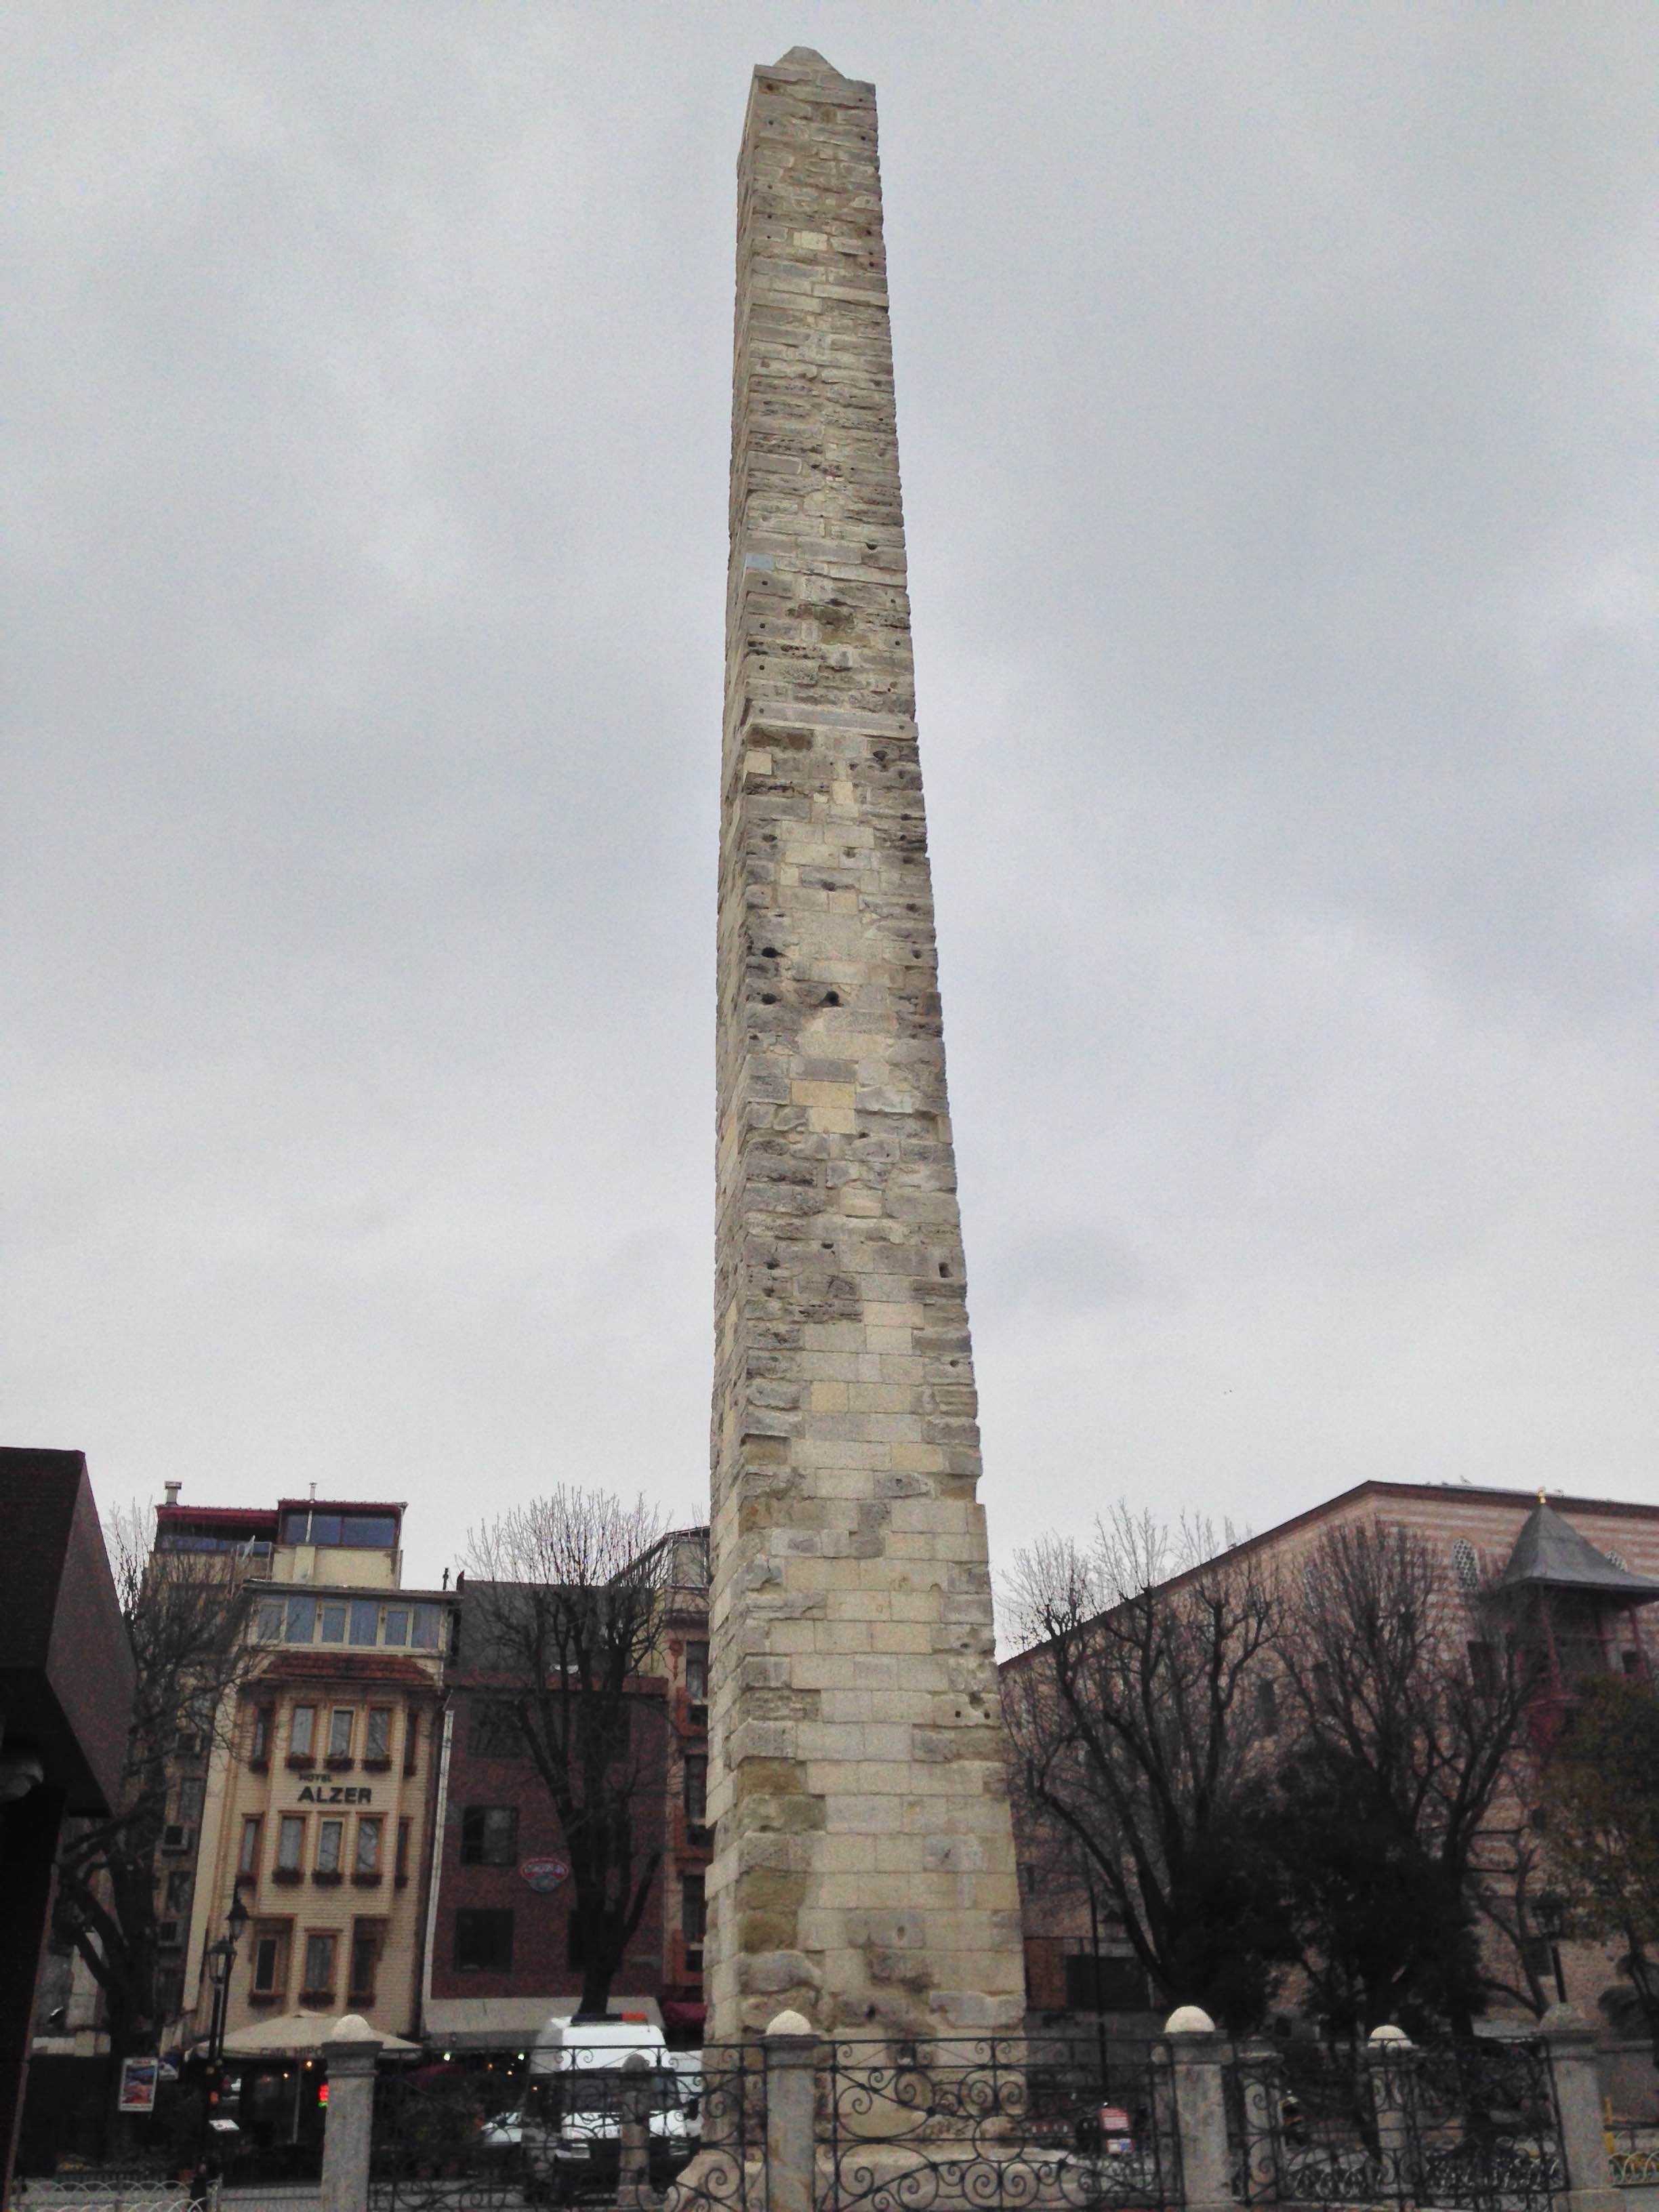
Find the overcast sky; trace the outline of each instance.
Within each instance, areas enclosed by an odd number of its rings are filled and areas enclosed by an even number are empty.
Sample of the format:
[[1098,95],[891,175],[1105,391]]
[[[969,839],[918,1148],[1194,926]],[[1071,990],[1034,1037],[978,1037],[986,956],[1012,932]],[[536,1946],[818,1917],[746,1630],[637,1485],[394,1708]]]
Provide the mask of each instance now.
[[4,554],[10,611],[3,820],[3,1440],[85,1449],[106,1507],[181,1478],[185,1499],[266,1503],[296,1491],[408,1499],[410,1571],[434,1578],[472,1522],[561,1480],[647,1493],[678,1517],[705,1514],[712,1273],[713,957],[735,159],[750,67],[802,41],[878,88],[922,736],[994,1551],[1123,1498],[1261,1528],[1366,1476],[1532,1485],[1651,1499],[1659,1382],[1655,705],[1659,702],[1659,12],[1651,6],[771,4],[49,4],[9,17]]

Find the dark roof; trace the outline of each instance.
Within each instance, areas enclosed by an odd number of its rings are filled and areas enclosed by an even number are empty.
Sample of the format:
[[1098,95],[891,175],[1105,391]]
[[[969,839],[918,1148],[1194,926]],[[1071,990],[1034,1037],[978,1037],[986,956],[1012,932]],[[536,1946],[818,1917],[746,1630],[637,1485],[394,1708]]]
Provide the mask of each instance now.
[[234,1526],[275,1532],[276,1519],[276,1509],[192,1506],[180,1504],[163,1504],[156,1508],[158,1525],[198,1525],[217,1528]]
[[1617,1565],[1540,1498],[1522,1527],[1498,1583],[1503,1588],[1526,1584],[1587,1590],[1638,1603],[1659,1601],[1659,1583]]
[[407,1508],[407,1501],[382,1501],[342,1500],[331,1498],[281,1498],[277,1504],[277,1510],[305,1510],[323,1513],[354,1512],[382,1516],[401,1516]]
[[[311,1647],[274,1653],[245,1686],[244,1695],[253,1697],[270,1680],[347,1680],[407,1684],[436,1691],[433,1672],[416,1660],[400,1655],[346,1651],[335,1647]],[[442,1656],[434,1652],[431,1655],[434,1661]]]

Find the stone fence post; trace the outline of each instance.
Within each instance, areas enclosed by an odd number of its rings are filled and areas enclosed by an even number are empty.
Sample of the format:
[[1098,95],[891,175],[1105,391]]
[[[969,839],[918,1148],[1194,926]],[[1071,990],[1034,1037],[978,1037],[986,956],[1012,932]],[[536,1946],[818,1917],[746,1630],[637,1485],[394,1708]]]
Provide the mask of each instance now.
[[1224,2067],[1231,2041],[1200,2008],[1188,2005],[1178,2008],[1166,2021],[1164,2033],[1170,2065],[1186,2212],[1232,2212],[1234,2198],[1227,2135]]
[[341,2018],[321,2050],[327,2073],[328,2100],[321,2177],[321,2212],[368,2212],[376,2058],[383,2044],[362,2015],[348,2014]]
[[1370,2032],[1365,2053],[1379,2153],[1385,2168],[1379,2185],[1382,2192],[1401,2199],[1416,2194],[1419,2177],[1413,2171],[1411,2120],[1407,2101],[1412,2092],[1411,2071],[1414,2049],[1407,2034],[1396,2025],[1385,2024]]
[[1612,2181],[1606,2142],[1595,2032],[1571,2005],[1558,2002],[1545,2013],[1540,2027],[1553,2072],[1555,2094],[1560,2118],[1561,2146],[1566,2169],[1568,2212],[1617,2212],[1623,2197]]
[[784,2010],[772,2021],[766,2033],[767,2212],[814,2212],[816,2081],[818,2039],[810,2022],[798,2011]]

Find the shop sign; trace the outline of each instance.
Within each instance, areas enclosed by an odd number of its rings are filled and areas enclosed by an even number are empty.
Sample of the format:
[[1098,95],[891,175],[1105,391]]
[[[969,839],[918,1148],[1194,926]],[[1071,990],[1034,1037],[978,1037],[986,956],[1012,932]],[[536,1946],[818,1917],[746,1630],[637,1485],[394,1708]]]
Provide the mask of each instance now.
[[122,2061],[118,2105],[119,2112],[151,2112],[155,2110],[160,2061],[155,2057],[129,2057]]
[[519,1867],[520,1876],[532,1890],[539,1894],[550,1894],[569,1876],[571,1869],[568,1863],[557,1856],[538,1856],[523,1859]]

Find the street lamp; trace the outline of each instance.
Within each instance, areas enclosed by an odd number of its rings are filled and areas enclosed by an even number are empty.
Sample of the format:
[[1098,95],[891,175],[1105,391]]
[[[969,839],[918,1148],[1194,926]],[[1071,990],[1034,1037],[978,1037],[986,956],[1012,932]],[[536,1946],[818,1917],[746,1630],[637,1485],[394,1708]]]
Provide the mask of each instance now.
[[1558,2002],[1566,2002],[1566,1994],[1559,1946],[1566,1929],[1566,1903],[1559,1893],[1549,1888],[1539,1893],[1534,1905],[1533,1919],[1540,1936],[1547,1944],[1555,1981]]
[[222,2061],[229,1984],[239,1941],[250,1917],[239,1893],[235,1893],[227,1917],[227,1933],[208,1946],[207,1960],[214,1992],[210,2032],[208,2059],[210,2067],[216,2069]]

